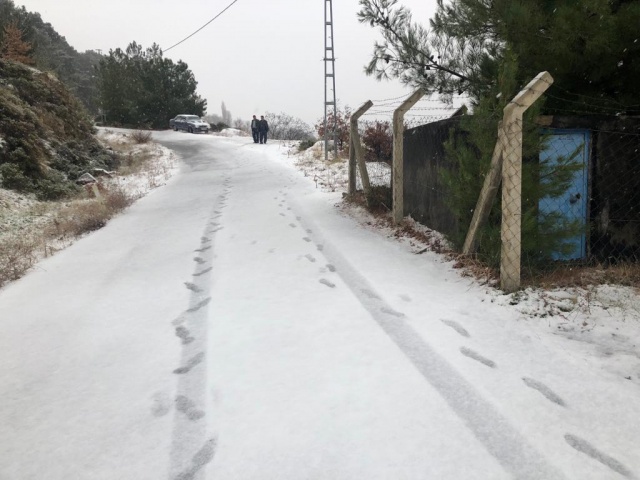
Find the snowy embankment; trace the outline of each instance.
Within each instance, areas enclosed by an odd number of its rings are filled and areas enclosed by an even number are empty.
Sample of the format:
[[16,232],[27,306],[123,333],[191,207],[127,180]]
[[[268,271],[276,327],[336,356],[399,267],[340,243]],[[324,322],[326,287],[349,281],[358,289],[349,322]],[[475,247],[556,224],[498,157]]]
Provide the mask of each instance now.
[[[69,246],[83,233],[102,227],[110,216],[132,202],[146,195],[154,189],[165,184],[177,171],[176,157],[171,151],[153,142],[137,144],[133,139],[131,130],[99,128],[96,138],[119,154],[123,164],[119,172],[97,178],[97,189],[88,186],[81,198],[56,202],[38,201],[34,195],[20,193],[0,188],[0,287],[5,283],[19,278],[41,259]],[[101,208],[96,200],[106,202],[107,208]],[[96,198],[96,192],[108,198]]]

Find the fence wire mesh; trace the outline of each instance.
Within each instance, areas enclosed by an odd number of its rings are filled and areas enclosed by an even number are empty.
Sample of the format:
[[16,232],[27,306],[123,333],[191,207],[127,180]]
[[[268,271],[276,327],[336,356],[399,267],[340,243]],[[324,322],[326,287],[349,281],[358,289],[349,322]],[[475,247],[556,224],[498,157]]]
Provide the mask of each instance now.
[[[516,121],[503,125],[499,136],[498,119],[474,118],[459,107],[447,107],[432,99],[421,99],[404,117],[404,214],[445,235],[454,251],[462,251],[487,176],[493,171],[495,178],[488,191],[490,203],[475,237],[473,257],[496,272],[508,270],[525,284],[567,284],[609,281],[638,285],[640,279],[640,119],[587,114],[590,105],[583,105],[581,110],[556,112],[554,116],[543,116],[524,122]],[[392,123],[393,113],[405,97],[377,101],[361,118],[360,137],[371,123]],[[366,164],[371,185],[391,190],[393,162],[389,159],[379,160],[369,153]],[[359,172],[357,189],[363,188]],[[550,95],[559,95],[557,88]]]

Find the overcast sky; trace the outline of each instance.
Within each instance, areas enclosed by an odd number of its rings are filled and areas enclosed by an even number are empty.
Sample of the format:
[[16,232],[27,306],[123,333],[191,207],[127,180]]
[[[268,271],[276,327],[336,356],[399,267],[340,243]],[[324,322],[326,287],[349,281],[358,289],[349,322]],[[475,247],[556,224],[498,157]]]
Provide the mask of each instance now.
[[[198,80],[198,93],[208,101],[208,113],[220,114],[222,100],[234,118],[250,119],[253,114],[285,112],[312,124],[324,115],[324,0],[238,0],[231,8],[193,37],[165,53],[165,57],[186,62]],[[103,53],[119,47],[123,49],[134,40],[146,48],[155,43],[166,49],[188,36],[226,8],[233,0],[14,0],[16,5],[24,5],[27,10],[39,12],[45,22],[49,22],[78,51],[101,49]],[[367,100],[385,99],[411,93],[397,81],[380,82],[364,74],[363,69],[371,57],[374,41],[380,38],[378,31],[357,21],[358,0],[336,0],[333,4],[335,42],[337,95],[339,103],[355,109]],[[399,0],[401,4],[411,9],[415,19],[426,26],[436,10],[436,0]]]

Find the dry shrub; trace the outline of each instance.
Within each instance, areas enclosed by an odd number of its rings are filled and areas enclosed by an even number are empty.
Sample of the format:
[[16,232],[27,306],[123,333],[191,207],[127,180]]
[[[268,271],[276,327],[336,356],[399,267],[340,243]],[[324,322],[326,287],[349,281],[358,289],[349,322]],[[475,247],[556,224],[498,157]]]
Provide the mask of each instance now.
[[130,153],[127,155],[122,156],[121,164],[118,173],[123,176],[125,176],[140,173],[154,156],[148,152],[140,152]]
[[117,186],[113,186],[108,189],[104,195],[104,200],[107,207],[113,214],[117,213],[123,210],[132,204],[134,200],[125,190]]
[[10,281],[16,280],[22,276],[34,265],[37,259],[35,252],[37,244],[35,239],[27,235],[16,235],[12,236],[6,236],[1,239],[0,244],[0,287]]
[[112,213],[104,202],[98,199],[85,200],[73,202],[58,212],[54,221],[53,231],[49,232],[51,234],[61,238],[70,237],[76,237],[88,232],[101,229],[112,215]]
[[152,136],[152,132],[148,131],[136,130],[130,134],[131,139],[136,143],[139,144],[145,144],[150,142]]
[[367,206],[370,212],[374,213],[379,212],[387,212],[391,210],[392,206],[392,192],[390,187],[386,186],[371,186],[369,193],[366,197],[367,202]]
[[68,203],[58,211],[51,227],[47,232],[48,236],[60,238],[77,237],[85,233],[100,229],[105,226],[108,220],[132,204],[134,200],[124,189],[116,185],[105,186],[101,185],[99,189],[101,196],[97,198],[78,200]]
[[592,285],[607,284],[613,284],[636,287],[640,287],[640,264],[636,263],[622,263],[614,265],[594,265],[590,266],[565,264],[558,264],[552,269],[546,272],[539,272],[535,275],[527,276],[523,275],[523,284],[537,286],[545,288],[558,288],[574,286],[585,287]]

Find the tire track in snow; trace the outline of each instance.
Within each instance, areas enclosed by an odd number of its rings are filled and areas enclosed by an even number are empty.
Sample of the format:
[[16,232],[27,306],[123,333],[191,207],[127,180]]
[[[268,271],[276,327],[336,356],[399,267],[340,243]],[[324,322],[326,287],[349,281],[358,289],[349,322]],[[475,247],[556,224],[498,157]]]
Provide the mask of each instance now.
[[223,228],[214,220],[221,217],[230,189],[229,178],[223,180],[223,192],[217,198],[200,240],[200,246],[197,251],[200,255],[193,259],[196,266],[190,282],[184,282],[185,287],[191,292],[188,308],[172,322],[177,336],[182,342],[182,352],[180,365],[173,371],[178,381],[174,403],[175,410],[170,463],[170,480],[189,480],[201,477],[201,472],[214,458],[218,439],[208,432],[206,420],[207,350],[208,324],[208,308],[211,298],[208,294],[211,288],[214,256],[214,243],[216,232]]
[[[483,398],[480,393],[425,341],[411,326],[402,312],[398,312],[388,305],[369,283],[332,244],[317,233],[309,235],[317,245],[323,245],[321,250],[326,258],[336,269],[336,273],[352,292],[364,308],[431,386],[435,388],[446,402],[487,450],[513,478],[524,480],[558,480],[566,478],[560,470],[548,462],[546,458],[529,443],[492,404]],[[299,205],[291,201],[302,227],[318,233],[318,228],[306,221]]]

